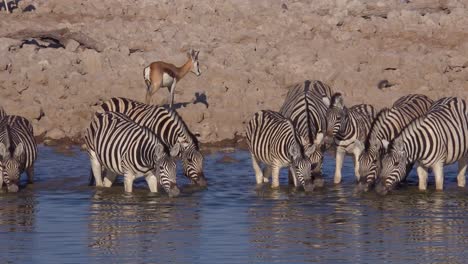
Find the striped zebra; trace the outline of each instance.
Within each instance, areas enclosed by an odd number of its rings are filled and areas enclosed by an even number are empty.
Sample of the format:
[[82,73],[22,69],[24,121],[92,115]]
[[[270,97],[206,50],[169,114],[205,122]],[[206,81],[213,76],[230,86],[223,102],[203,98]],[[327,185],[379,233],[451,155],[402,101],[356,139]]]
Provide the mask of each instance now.
[[331,88],[320,81],[313,81],[307,80],[302,83],[294,85],[288,92],[285,100],[279,112],[285,117],[291,120],[300,138],[303,149],[307,152],[312,154],[308,157],[312,164],[317,164],[312,172],[314,179],[314,185],[318,187],[322,187],[324,183],[322,173],[323,154],[324,150],[323,140],[326,127],[326,112],[331,100]]
[[153,131],[162,140],[164,144],[170,148],[179,143],[181,147],[178,157],[182,159],[184,173],[187,177],[200,186],[206,186],[207,182],[203,170],[203,164],[204,158],[200,151],[197,139],[189,130],[180,116],[173,110],[160,106],[147,105],[130,99],[116,97],[108,100],[101,105],[101,110],[118,112],[123,114],[138,124],[146,127]]
[[[261,184],[268,181],[270,174],[272,175],[272,188],[279,188],[279,172],[282,167],[290,166],[290,171],[293,176],[294,183],[296,187],[301,184],[306,191],[312,191],[311,177],[310,175],[312,163],[305,157],[298,137],[291,121],[277,112],[267,110],[263,110],[256,113],[246,127],[246,134],[247,140],[251,154],[253,167],[255,171],[257,184]],[[259,162],[266,164],[265,172],[261,172]]]
[[357,141],[364,141],[370,129],[372,121],[375,115],[374,107],[370,105],[364,104],[355,105],[348,109],[344,104],[342,95],[339,93],[335,93],[332,97],[331,102],[326,114],[327,122],[327,142],[333,141],[336,147],[336,166],[335,170],[334,183],[340,183],[342,176],[341,172],[345,155],[346,153],[354,155],[355,167],[355,175],[357,180],[359,181],[359,166],[358,159],[362,150],[356,144]]
[[391,108],[384,108],[379,112],[374,120],[370,131],[364,143],[360,141],[356,142],[362,150],[362,154],[359,158],[359,169],[360,179],[359,190],[368,191],[375,183],[376,178],[379,172],[380,158],[384,153],[389,142],[400,133],[402,129],[408,125],[413,120],[426,114],[433,102],[431,99],[424,95],[416,94],[410,94],[400,98],[393,104]]
[[[92,172],[96,182],[96,186],[100,186],[111,187],[117,175],[124,175],[124,187],[126,192],[132,192],[133,181],[138,177],[144,176],[151,192],[158,192],[158,180],[166,192],[171,196],[177,196],[180,192],[176,184],[176,165],[173,156],[178,154],[180,148],[180,144],[176,144],[170,151],[170,156],[158,136],[148,129],[137,124],[122,114],[113,112],[106,112],[102,113],[96,113],[89,127],[86,132],[85,139],[88,153],[90,157]],[[106,175],[103,182],[101,173],[104,168]]]
[[400,134],[391,141],[389,149],[382,159],[381,171],[376,189],[379,193],[385,194],[394,188],[400,182],[406,178],[408,165],[415,163],[417,164],[417,172],[419,179],[419,189],[424,191],[427,187],[428,170],[430,167],[435,174],[436,190],[442,190],[444,181],[443,166],[458,161],[459,167],[457,179],[459,187],[465,187],[465,174],[467,166],[468,156],[468,108],[464,100],[454,97],[446,97],[438,100],[432,105],[427,114],[412,121],[408,126],[404,128]]
[[20,174],[26,171],[29,183],[33,183],[34,171],[34,163],[37,157],[37,148],[31,123],[24,117],[11,115],[13,116],[5,116],[0,122],[0,152],[1,162],[0,189],[4,182],[5,183],[9,192],[16,192],[19,190]]
[[4,117],[6,116],[6,112],[4,111],[3,107],[0,106],[0,120]]

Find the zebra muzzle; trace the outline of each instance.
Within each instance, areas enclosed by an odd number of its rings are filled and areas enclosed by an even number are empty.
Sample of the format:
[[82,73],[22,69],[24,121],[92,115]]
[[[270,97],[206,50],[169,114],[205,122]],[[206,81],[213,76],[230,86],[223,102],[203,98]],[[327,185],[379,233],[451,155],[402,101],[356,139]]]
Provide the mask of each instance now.
[[11,184],[7,186],[8,192],[18,192],[19,190],[19,188],[17,184]]
[[168,191],[167,190],[169,197],[177,197],[180,193],[180,191],[176,184],[176,183],[171,182],[170,185],[170,187]]

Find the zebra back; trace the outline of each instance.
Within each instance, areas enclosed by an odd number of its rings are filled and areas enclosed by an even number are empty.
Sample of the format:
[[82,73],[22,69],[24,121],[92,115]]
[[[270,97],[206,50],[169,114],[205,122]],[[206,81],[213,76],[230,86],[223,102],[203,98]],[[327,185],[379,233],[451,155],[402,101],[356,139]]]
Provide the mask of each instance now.
[[199,146],[198,141],[194,135],[190,132],[182,118],[173,110],[160,106],[147,105],[127,98],[114,97],[105,102],[101,106],[102,111],[109,111],[121,113],[125,115],[138,124],[147,127],[160,137],[160,138],[169,148],[173,147],[176,143],[182,143],[183,150],[193,148],[199,151]]

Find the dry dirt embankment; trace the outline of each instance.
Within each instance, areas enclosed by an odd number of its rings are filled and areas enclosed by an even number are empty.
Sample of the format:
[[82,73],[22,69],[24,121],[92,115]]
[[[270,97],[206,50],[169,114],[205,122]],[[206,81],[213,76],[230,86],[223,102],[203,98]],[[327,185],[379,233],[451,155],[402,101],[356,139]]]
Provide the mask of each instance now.
[[[155,1],[144,0],[128,1],[103,0],[83,1],[57,0],[40,1],[22,0],[12,14],[0,13],[0,102],[7,112],[22,115],[33,121],[36,134],[55,139],[66,137],[79,142],[97,103],[114,96],[123,96],[143,101],[145,91],[142,70],[150,61],[163,60],[180,65],[185,61],[185,51],[192,47],[200,50],[202,76],[189,75],[177,84],[176,102],[183,103],[178,110],[193,132],[199,133],[201,142],[214,142],[242,135],[244,123],[255,111],[262,109],[278,109],[290,84],[306,79],[326,80],[336,91],[344,92],[347,104],[366,102],[374,104],[377,108],[388,105],[398,97],[408,93],[424,93],[433,98],[452,95],[468,99],[468,6],[463,0],[393,0],[389,1],[357,0],[272,1],[268,0],[234,1],[201,0]],[[167,90],[160,90],[157,97],[167,97]],[[379,83],[387,88],[377,89]]]

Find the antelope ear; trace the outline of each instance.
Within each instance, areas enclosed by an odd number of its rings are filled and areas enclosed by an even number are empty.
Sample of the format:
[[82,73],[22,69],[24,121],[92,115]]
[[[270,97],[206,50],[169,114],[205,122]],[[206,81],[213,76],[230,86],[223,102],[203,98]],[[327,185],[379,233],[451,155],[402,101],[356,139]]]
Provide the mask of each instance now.
[[361,141],[357,139],[354,141],[354,143],[356,148],[358,148],[361,152],[363,151],[365,147],[362,141]]
[[291,145],[291,147],[289,149],[289,153],[292,157],[294,161],[295,160],[299,158],[300,158],[301,154],[301,153],[300,149],[298,145]]
[[180,151],[180,143],[176,143],[171,149],[170,152],[170,156],[174,157],[178,155]]
[[389,143],[390,142],[384,139],[382,141],[383,148],[386,150],[388,150]]
[[4,143],[0,143],[0,158],[3,159],[6,157],[7,151],[6,147]]

